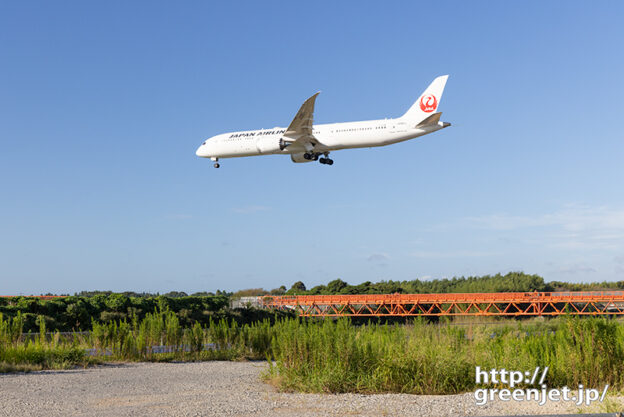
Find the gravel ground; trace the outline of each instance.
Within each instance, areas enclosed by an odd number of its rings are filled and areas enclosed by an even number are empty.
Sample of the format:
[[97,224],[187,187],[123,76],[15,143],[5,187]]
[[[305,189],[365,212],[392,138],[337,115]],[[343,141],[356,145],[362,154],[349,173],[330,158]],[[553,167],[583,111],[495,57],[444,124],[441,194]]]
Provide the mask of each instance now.
[[332,395],[280,393],[260,380],[259,376],[266,366],[263,362],[203,362],[199,363],[136,363],[63,371],[46,371],[23,374],[0,374],[0,416],[138,416],[147,415],[170,416],[339,416],[382,416],[386,415],[433,416],[548,414],[578,411],[578,406],[562,403],[549,403],[542,407],[532,403],[496,402],[483,406],[476,405],[472,394],[441,396],[423,396],[399,394],[369,395],[346,394]]

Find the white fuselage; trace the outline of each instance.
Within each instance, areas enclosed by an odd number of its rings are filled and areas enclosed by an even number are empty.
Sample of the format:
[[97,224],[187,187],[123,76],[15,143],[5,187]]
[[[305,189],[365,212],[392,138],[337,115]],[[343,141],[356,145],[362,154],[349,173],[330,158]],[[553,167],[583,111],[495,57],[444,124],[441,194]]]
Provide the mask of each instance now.
[[[383,146],[415,138],[448,127],[448,123],[439,122],[435,124],[419,127],[399,118],[354,122],[314,125],[313,134],[318,143],[314,148],[314,152],[326,152],[345,149]],[[235,132],[217,135],[205,141],[196,151],[197,156],[214,159],[276,154],[294,154],[309,151],[295,142],[281,150],[277,144],[284,136],[285,128],[277,128]]]

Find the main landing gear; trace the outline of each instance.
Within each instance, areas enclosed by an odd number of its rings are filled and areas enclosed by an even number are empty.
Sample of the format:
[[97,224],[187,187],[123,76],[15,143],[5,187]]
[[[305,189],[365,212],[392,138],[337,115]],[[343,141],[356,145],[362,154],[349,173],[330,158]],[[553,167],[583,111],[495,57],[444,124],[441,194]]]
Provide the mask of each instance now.
[[[333,165],[334,161],[327,156],[329,156],[329,152],[321,153],[312,153],[308,152],[303,155],[305,160],[314,160],[314,161],[318,160],[321,164],[332,165]],[[320,157],[320,155],[324,155],[324,157]]]

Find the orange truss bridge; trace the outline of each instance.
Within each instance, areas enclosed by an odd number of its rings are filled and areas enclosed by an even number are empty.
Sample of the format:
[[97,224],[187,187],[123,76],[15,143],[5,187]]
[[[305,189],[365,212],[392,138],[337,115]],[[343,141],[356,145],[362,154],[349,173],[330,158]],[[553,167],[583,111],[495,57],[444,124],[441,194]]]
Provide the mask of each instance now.
[[603,292],[531,292],[509,293],[475,293],[419,294],[341,295],[295,296],[261,296],[261,303],[268,308],[296,311],[299,315],[312,317],[351,316],[355,317],[390,316],[550,316],[566,314],[595,315],[624,315],[624,291],[607,291]]

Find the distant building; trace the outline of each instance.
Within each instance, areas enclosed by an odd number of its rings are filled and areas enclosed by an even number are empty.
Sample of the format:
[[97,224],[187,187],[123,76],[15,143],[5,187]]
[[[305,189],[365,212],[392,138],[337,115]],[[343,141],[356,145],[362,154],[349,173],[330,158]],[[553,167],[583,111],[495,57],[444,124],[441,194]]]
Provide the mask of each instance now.
[[249,296],[247,297],[241,297],[237,299],[232,299],[230,302],[230,308],[241,308],[252,307],[259,308],[263,306],[260,301],[260,297],[256,296]]

